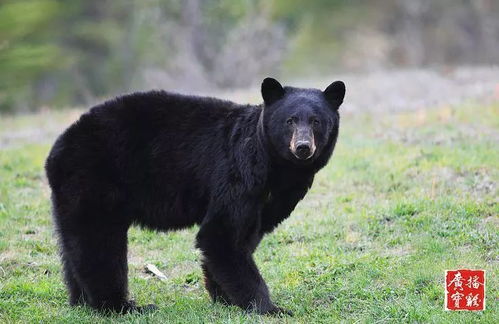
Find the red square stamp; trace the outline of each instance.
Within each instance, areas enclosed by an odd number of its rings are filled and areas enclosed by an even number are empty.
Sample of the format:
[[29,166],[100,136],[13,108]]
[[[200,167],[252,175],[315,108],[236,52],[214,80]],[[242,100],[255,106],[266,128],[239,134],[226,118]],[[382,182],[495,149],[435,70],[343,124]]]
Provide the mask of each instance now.
[[445,310],[460,311],[458,310],[481,311],[485,310],[485,270],[476,270],[462,269],[460,270],[447,270],[445,278]]

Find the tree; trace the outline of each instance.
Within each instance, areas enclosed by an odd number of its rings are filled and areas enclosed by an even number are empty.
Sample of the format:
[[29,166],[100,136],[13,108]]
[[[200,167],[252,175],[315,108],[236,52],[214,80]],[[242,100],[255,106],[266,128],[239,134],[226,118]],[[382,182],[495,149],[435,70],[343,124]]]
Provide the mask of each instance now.
[[15,106],[22,106],[25,110],[32,102],[35,85],[33,81],[46,72],[54,68],[59,57],[60,52],[56,45],[47,42],[49,36],[54,27],[53,20],[59,13],[57,2],[52,0],[12,0],[3,2],[0,6],[0,111],[6,111],[13,110]]

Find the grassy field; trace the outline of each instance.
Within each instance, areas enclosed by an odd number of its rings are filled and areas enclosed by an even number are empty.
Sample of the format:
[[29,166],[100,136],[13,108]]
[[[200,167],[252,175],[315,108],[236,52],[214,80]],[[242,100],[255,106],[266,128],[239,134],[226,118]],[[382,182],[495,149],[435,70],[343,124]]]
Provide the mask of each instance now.
[[[278,323],[391,322],[496,323],[499,316],[499,204],[497,184],[499,179],[499,104],[444,107],[405,113],[344,115],[337,149],[330,163],[316,178],[313,188],[287,221],[263,241],[256,253],[256,259],[278,305],[291,309],[296,316],[277,318],[244,313],[237,308],[212,304],[203,286],[198,253],[193,246],[196,229],[161,234],[134,228],[129,231],[129,274],[131,295],[140,303],[155,302],[161,309],[148,315],[102,316],[85,307],[71,308],[67,302],[50,214],[49,191],[43,171],[43,162],[51,145],[45,140],[9,145],[0,150],[0,322],[54,322],[211,323]],[[487,309],[483,312],[444,312],[444,269],[464,268],[487,269]],[[19,128],[43,125],[49,116],[0,121],[0,137],[8,132],[8,124]],[[161,281],[145,272],[144,265],[154,263],[169,279]],[[65,120],[60,113],[57,120]]]

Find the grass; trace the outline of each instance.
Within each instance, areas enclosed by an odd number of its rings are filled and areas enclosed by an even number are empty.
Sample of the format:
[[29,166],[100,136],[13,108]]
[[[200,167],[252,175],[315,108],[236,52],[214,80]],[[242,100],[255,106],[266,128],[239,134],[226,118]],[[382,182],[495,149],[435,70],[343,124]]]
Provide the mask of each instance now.
[[[156,233],[134,228],[129,231],[129,274],[131,295],[140,303],[156,303],[161,310],[147,315],[103,316],[85,307],[72,308],[68,306],[50,215],[49,193],[42,165],[51,145],[45,142],[13,144],[0,151],[0,322],[57,322],[206,323],[210,322],[233,323],[314,323],[359,322],[396,323],[407,322],[462,323],[495,323],[499,315],[498,303],[499,289],[499,211],[497,183],[499,179],[499,104],[482,106],[445,107],[398,114],[344,115],[339,142],[332,161],[318,175],[311,191],[294,212],[275,232],[265,238],[255,256],[276,303],[293,311],[296,316],[279,318],[247,314],[236,308],[211,303],[203,287],[198,251],[194,248],[195,229],[169,233]],[[444,294],[444,269],[477,268],[487,270],[487,309],[482,312],[447,312],[443,310]],[[168,276],[168,281],[160,281],[144,272],[146,263],[153,263]],[[20,127],[40,124],[35,116],[17,122]]]

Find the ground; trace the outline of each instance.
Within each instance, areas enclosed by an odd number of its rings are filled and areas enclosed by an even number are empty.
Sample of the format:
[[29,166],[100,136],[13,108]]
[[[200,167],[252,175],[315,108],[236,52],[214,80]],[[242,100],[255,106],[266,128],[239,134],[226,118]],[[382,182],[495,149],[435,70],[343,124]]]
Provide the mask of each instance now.
[[[337,148],[329,165],[318,174],[312,189],[289,218],[273,233],[265,238],[256,253],[256,260],[277,304],[293,311],[296,316],[279,318],[244,313],[238,308],[212,304],[203,286],[198,252],[194,248],[195,228],[165,235],[135,228],[129,232],[129,277],[132,296],[140,303],[156,303],[161,310],[147,315],[103,316],[85,307],[72,308],[68,306],[50,214],[49,191],[43,171],[43,164],[55,132],[49,125],[63,125],[77,116],[79,112],[46,113],[22,117],[2,117],[0,123],[0,322],[79,322],[226,323],[276,323],[393,322],[494,323],[499,317],[499,216],[498,182],[499,178],[499,102],[444,104],[401,112],[344,112]],[[475,268],[487,270],[487,309],[483,312],[444,312],[444,269]],[[164,282],[144,271],[145,264],[155,264],[168,277]]]

